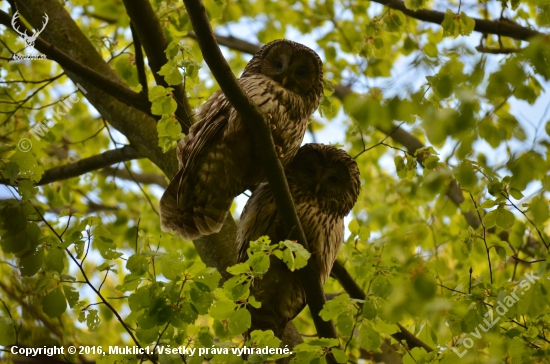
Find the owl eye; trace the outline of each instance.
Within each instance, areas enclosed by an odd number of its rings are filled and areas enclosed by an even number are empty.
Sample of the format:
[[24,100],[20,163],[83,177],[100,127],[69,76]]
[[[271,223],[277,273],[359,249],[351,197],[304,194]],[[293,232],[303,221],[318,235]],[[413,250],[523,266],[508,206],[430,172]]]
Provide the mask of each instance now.
[[337,180],[339,180],[337,176],[331,176],[330,178],[329,176],[329,180],[331,183],[335,183],[339,181]]
[[278,61],[277,60],[274,64],[275,67],[279,69],[282,69],[283,65],[282,66],[282,62]]
[[296,75],[301,76],[305,76],[307,73],[308,72],[304,69],[298,69],[295,73]]

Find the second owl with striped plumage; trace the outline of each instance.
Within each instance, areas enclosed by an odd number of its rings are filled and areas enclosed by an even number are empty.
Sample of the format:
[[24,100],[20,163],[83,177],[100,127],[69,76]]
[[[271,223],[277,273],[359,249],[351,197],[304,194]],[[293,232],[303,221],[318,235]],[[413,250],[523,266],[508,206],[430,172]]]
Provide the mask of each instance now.
[[[263,168],[259,163],[253,147],[252,135],[239,115],[220,90],[211,96],[198,113],[198,122],[191,127],[188,136],[178,144],[179,172],[171,181],[160,201],[161,224],[164,231],[177,231],[184,239],[193,240],[202,236],[218,232],[222,227],[234,197],[265,180]],[[303,140],[309,117],[317,108],[323,92],[323,79],[322,62],[317,54],[306,46],[287,40],[279,40],[266,44],[249,62],[238,82],[247,95],[270,119],[273,138],[283,164],[288,164],[295,156]]]
[[[347,152],[328,145],[312,143],[302,146],[294,159],[285,170],[289,186],[296,208],[297,213],[310,249],[311,257],[317,265],[320,281],[324,284],[328,278],[344,237],[344,217],[349,213],[356,202],[360,191],[360,176],[358,166]],[[269,270],[262,279],[254,282],[251,292],[261,304],[260,308],[249,307],[252,318],[251,330],[272,330],[276,336],[281,337],[287,323],[300,313],[306,304],[306,296],[298,271],[291,272],[283,261],[272,256]],[[267,234],[273,244],[287,239],[278,215],[274,199],[269,184],[263,183],[254,192],[243,210],[237,233],[237,243],[239,247],[238,262],[245,262],[248,258],[247,252],[250,242]]]

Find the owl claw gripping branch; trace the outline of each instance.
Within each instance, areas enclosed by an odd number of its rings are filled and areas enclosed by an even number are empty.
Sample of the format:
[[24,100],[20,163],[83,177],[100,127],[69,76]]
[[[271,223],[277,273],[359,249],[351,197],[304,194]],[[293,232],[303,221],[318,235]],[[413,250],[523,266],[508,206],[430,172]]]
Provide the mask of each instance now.
[[[198,113],[198,122],[191,127],[188,136],[180,142],[177,150],[180,169],[167,188],[160,201],[161,226],[166,231],[177,231],[185,240],[193,240],[219,231],[222,227],[234,197],[265,180],[265,175],[254,150],[251,135],[240,116],[227,100],[221,90],[211,96]],[[243,90],[264,113],[270,115],[273,139],[280,148],[279,156],[283,165],[287,165],[295,156],[302,142],[309,118],[318,106],[323,90],[323,80],[322,61],[314,51],[304,45],[287,40],[276,40],[265,45],[250,61],[238,81]]]

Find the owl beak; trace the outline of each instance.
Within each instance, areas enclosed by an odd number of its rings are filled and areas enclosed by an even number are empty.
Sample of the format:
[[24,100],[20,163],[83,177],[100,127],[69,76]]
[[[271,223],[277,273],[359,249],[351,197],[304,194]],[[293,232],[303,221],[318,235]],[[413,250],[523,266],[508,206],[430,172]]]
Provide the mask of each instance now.
[[315,188],[315,194],[317,194],[320,188],[320,184],[318,183]]
[[282,86],[284,87],[286,84],[288,80],[288,78],[286,75],[282,80]]

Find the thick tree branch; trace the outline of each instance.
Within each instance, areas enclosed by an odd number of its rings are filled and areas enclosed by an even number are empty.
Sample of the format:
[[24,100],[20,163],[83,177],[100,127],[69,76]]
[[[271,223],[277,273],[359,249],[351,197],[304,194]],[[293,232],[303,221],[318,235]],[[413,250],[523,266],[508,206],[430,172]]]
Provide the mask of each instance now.
[[163,188],[167,188],[168,184],[165,177],[163,175],[154,173],[136,173],[132,172],[132,176],[126,169],[106,168],[99,172],[100,174],[121,179],[126,180],[134,181],[143,184],[155,184]]
[[137,71],[138,79],[142,87],[142,93],[148,96],[148,87],[146,74],[145,69],[144,60],[144,56],[142,50],[141,42],[136,32],[134,25],[130,22],[130,27],[132,35],[134,47],[135,58],[135,62]]
[[[231,36],[227,37],[228,36],[223,36],[216,34],[214,34],[216,40],[218,44],[229,48],[235,50],[245,53],[252,54],[252,55],[258,52],[260,48],[260,46],[256,44],[251,43],[242,39]],[[198,38],[194,32],[188,32],[187,36],[196,40]]]
[[45,185],[56,181],[63,180],[79,176],[83,174],[97,170],[121,162],[137,159],[141,157],[135,148],[130,146],[126,146],[119,149],[110,150],[95,156],[85,158],[75,163],[53,168],[45,171],[41,179],[36,185]]
[[[276,154],[268,122],[257,106],[253,104],[240,87],[227,62],[224,58],[215,40],[204,6],[200,0],[183,0],[196,35],[198,42],[206,62],[227,98],[240,115],[251,132],[256,152],[263,166],[275,200],[278,213],[284,229],[295,239],[307,249],[308,243],[300,224],[284,173],[283,168]],[[320,318],[319,313],[325,302],[318,271],[313,259],[310,259],[306,267],[298,271],[305,290],[308,304],[319,336],[337,338],[336,330],[332,322],[325,322]]]
[[[352,298],[364,300],[366,299],[366,294],[351,276],[344,266],[337,260],[334,264],[331,275],[335,277],[350,296]],[[401,331],[390,335],[400,342],[405,340],[410,349],[417,347],[423,348],[428,352],[434,351],[431,347],[420,340],[399,323],[396,323]]]
[[[164,153],[158,145],[158,139],[155,119],[149,115],[149,111],[143,112],[120,101],[111,89],[105,90],[101,87],[95,85],[94,77],[74,71],[66,71],[73,82],[81,84],[88,93],[84,96],[112,126],[128,138],[131,145],[138,150],[140,154],[146,156],[162,170],[169,177],[174,175],[177,171],[177,161],[173,152]],[[56,25],[46,27],[40,36],[44,41],[48,42],[80,64],[84,64],[97,73],[119,84],[124,85],[124,83],[112,68],[102,57],[81,30],[64,7],[62,3],[56,0],[39,0],[27,1],[15,0],[19,10],[26,20],[36,27],[42,24],[44,13],[48,14],[51,23]]]
[[[154,11],[149,0],[123,0],[124,5],[134,27],[138,37],[144,48],[147,57],[148,63],[157,84],[165,87],[169,87],[163,76],[157,74],[160,70],[168,61],[165,52],[168,44],[159,20]],[[174,88],[173,94],[178,106],[175,114],[182,125],[183,133],[187,133],[188,128],[192,125],[191,115],[192,111],[184,91],[183,84],[170,87]]]
[[[527,41],[530,38],[537,35],[544,34],[535,30],[520,25],[509,20],[486,20],[477,18],[473,18],[475,21],[474,31],[482,33],[492,34],[509,37],[515,39]],[[372,1],[402,12],[406,15],[413,18],[424,21],[437,24],[441,24],[444,19],[444,13],[438,11],[423,9],[415,11],[407,8],[406,7],[404,2],[399,0],[370,0]]]
[[[108,93],[127,105],[132,106],[150,115],[151,104],[143,95],[135,92],[123,84],[107,77],[97,72],[85,65],[75,60],[65,53],[47,42],[39,36],[36,41],[35,48],[46,55],[50,59],[55,61],[66,70],[76,73],[87,79],[89,83]],[[11,17],[6,13],[0,10],[0,23],[11,30]],[[20,27],[23,32],[28,30],[22,23]]]

